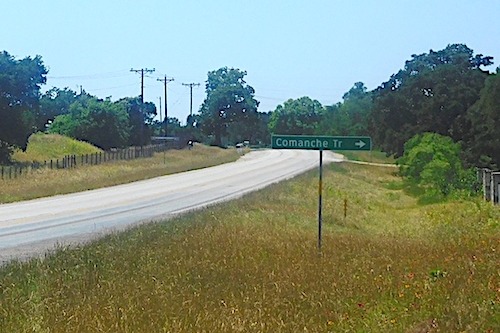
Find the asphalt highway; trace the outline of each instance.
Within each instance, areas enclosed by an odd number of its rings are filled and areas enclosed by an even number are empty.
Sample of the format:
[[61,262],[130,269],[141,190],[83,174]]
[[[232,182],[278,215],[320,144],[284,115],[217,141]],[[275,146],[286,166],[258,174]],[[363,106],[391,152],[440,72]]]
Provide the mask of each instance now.
[[[250,152],[235,162],[198,170],[187,172],[106,188],[9,204],[0,204],[0,264],[15,259],[24,259],[36,256],[41,256],[57,247],[80,243],[95,239],[111,232],[116,232],[141,223],[169,218],[179,214],[243,196],[247,193],[258,190],[273,183],[288,179],[306,171],[318,167],[319,152],[311,150],[262,150]],[[341,160],[332,153],[325,153],[324,163]]]

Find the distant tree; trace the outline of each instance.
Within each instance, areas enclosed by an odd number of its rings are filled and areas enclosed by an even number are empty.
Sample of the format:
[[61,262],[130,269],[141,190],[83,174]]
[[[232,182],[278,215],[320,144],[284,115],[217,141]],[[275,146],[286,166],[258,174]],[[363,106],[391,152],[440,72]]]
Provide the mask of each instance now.
[[363,82],[356,82],[352,88],[343,96],[343,103],[338,103],[331,106],[326,106],[324,116],[319,125],[318,134],[333,135],[369,135],[368,126],[373,102],[372,93],[368,91]]
[[[259,103],[254,97],[255,92],[253,88],[245,82],[244,78],[247,73],[238,69],[224,67],[208,73],[208,78],[206,82],[206,98],[201,106],[199,118],[197,119],[196,126],[200,128],[205,135],[213,136],[215,145],[222,146],[222,138],[226,136],[231,143],[235,143],[254,131],[258,123],[257,108]],[[231,133],[231,137],[227,136]]]
[[46,83],[46,75],[48,72],[44,65],[40,56],[32,57],[27,57],[18,61],[4,50],[0,55],[0,163],[9,162],[11,153],[15,147],[25,149],[28,141],[28,137],[34,132],[35,120],[35,115],[39,106],[40,91],[41,85]]
[[190,127],[189,128],[196,126],[197,123],[199,122],[200,116],[195,114],[191,114],[187,116],[186,121],[186,127]]
[[272,114],[269,123],[269,129],[271,133],[278,134],[284,134],[301,135],[314,134],[323,115],[324,109],[320,102],[305,96],[297,99],[289,99],[282,105],[278,105],[274,112]]
[[478,100],[480,91],[488,74],[479,67],[491,65],[492,58],[479,55],[473,56],[473,51],[463,44],[448,45],[444,50],[435,52],[431,50],[428,54],[412,55],[412,59],[406,62],[404,69],[393,75],[376,90],[370,126],[370,131],[375,141],[385,152],[402,156],[404,143],[416,134],[426,132],[433,132],[452,137],[456,141],[460,141],[468,134],[469,126],[465,116],[468,108]]
[[178,131],[181,127],[181,125],[179,119],[175,117],[167,117],[167,118],[162,121],[164,122],[157,121],[157,120],[153,122],[152,127],[154,136],[164,136],[165,134],[165,129],[167,129],[167,135],[170,136],[175,136]]
[[70,107],[69,113],[57,116],[50,127],[49,132],[61,134],[91,143],[103,149],[109,149],[115,147],[123,147],[128,145],[130,132],[130,127],[129,116],[124,104],[117,102],[113,103],[109,100],[99,100],[93,96],[74,102]]
[[256,132],[254,132],[251,139],[251,143],[259,145],[266,145],[271,143],[271,135],[269,129],[269,124],[272,112],[258,112],[258,124]]
[[167,117],[167,127],[168,133],[166,133],[170,136],[175,136],[178,130],[182,127],[179,119],[175,117]]
[[319,123],[316,131],[318,134],[331,135],[341,135],[341,133],[346,132],[350,125],[350,120],[348,115],[345,110],[341,110],[343,103],[339,102],[331,105],[324,106],[324,113]]
[[227,135],[229,142],[236,143],[242,143],[240,142],[248,141],[253,144],[262,144],[270,142],[270,136],[268,128],[269,116],[267,113],[263,113],[257,112],[255,119],[251,119],[251,121],[241,122],[236,122],[231,124],[231,126],[228,126]]
[[129,122],[128,128],[130,129],[127,145],[134,146],[140,146],[148,144],[151,142],[151,137],[153,133],[153,120],[156,115],[156,107],[154,103],[148,102],[142,103],[140,97],[128,97],[120,99],[117,103],[123,106],[128,114]]
[[468,161],[477,161],[476,165],[482,167],[488,167],[496,170],[500,165],[500,137],[499,133],[500,127],[500,66],[496,74],[489,76],[486,80],[485,85],[481,92],[479,100],[467,111],[467,119],[471,125],[470,134],[466,140],[466,154]]
[[76,92],[68,88],[61,89],[54,87],[46,92],[41,96],[39,112],[37,113],[36,122],[36,129],[39,131],[45,131],[50,122],[53,122],[56,116],[69,113],[70,105],[76,101],[78,96]]

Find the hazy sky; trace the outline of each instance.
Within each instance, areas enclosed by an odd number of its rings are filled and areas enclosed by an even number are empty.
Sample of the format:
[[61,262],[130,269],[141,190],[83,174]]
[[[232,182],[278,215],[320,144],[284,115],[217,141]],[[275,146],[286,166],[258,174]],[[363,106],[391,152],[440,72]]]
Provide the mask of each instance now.
[[193,108],[196,113],[204,98],[207,72],[226,66],[247,71],[246,82],[256,89],[256,97],[260,102],[259,111],[270,111],[287,99],[308,96],[328,105],[341,101],[342,95],[358,81],[362,81],[371,91],[404,66],[404,62],[414,54],[427,53],[430,49],[440,50],[453,43],[464,43],[476,53],[493,56],[495,64],[488,69],[493,72],[500,64],[500,1],[458,0],[357,0],[209,0],[133,0],[1,0],[0,50],[5,50],[17,58],[40,55],[49,71],[46,89],[54,86],[79,91],[80,84],[89,93],[102,98],[111,96],[112,100],[140,95],[140,76],[129,69],[156,68],[155,72],[145,78],[144,99],[159,104],[159,97],[163,98],[163,84],[155,79],[166,75],[176,80],[168,84],[168,116],[178,117],[183,123],[189,113],[189,89],[181,83],[202,83],[193,92]]

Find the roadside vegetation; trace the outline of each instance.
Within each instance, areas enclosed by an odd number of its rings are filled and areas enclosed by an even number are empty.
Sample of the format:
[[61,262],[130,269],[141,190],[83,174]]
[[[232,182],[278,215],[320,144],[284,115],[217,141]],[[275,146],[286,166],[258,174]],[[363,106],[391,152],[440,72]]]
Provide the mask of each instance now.
[[0,269],[0,325],[4,332],[331,332],[498,332],[500,325],[498,306],[500,299],[500,210],[476,198],[423,205],[403,191],[403,182],[393,168],[342,163],[328,165],[324,175],[324,215],[323,246],[321,255],[316,247],[317,229],[317,172],[313,171],[232,202],[212,207],[161,223],[145,225],[120,234],[110,235],[88,246],[59,249],[55,254],[25,262],[13,262]]
[[26,151],[18,149],[15,151],[12,157],[13,161],[18,162],[37,162],[42,163],[46,160],[63,158],[68,155],[82,155],[102,152],[102,150],[86,142],[80,141],[66,136],[55,134],[47,134],[41,132],[30,135]]
[[371,136],[375,148],[398,158],[403,155],[405,144],[414,136],[425,133],[434,133],[447,136],[455,143],[460,144],[462,151],[460,158],[465,167],[484,167],[496,170],[500,164],[499,144],[496,131],[500,124],[498,101],[500,97],[500,77],[493,67],[493,57],[475,52],[466,45],[458,43],[448,45],[442,49],[420,54],[412,54],[395,73],[387,73],[388,80],[369,91],[363,82],[356,82],[342,95],[342,100],[327,106],[307,96],[285,100],[273,110],[259,110],[258,94],[247,79],[247,71],[225,66],[208,71],[205,87],[206,97],[196,112],[181,120],[169,117],[158,120],[156,105],[137,97],[124,97],[116,101],[101,99],[86,92],[82,86],[79,93],[68,88],[52,88],[42,93],[42,87],[46,82],[48,70],[40,56],[17,59],[6,51],[0,53],[2,72],[0,76],[0,138],[0,164],[7,165],[12,162],[13,152],[17,149],[25,149],[30,135],[37,132],[56,133],[89,142],[103,150],[148,145],[154,137],[167,135],[177,137],[186,142],[193,139],[204,144],[226,147],[247,141],[250,146],[262,147],[270,144],[270,134],[353,136]]
[[395,164],[396,160],[393,156],[389,156],[385,153],[380,151],[375,150],[373,151],[344,151],[340,152],[347,160],[352,161],[358,161],[371,163],[386,164]]
[[[71,193],[110,186],[191,170],[212,166],[237,160],[240,156],[235,149],[224,149],[196,144],[192,149],[172,150],[162,153],[156,153],[153,158],[145,158],[126,161],[118,161],[92,166],[81,166],[70,169],[42,169],[36,170],[24,177],[0,181],[0,203],[12,202],[61,194]],[[32,136],[26,152],[15,152],[14,157],[21,161],[43,161],[48,159],[61,157],[68,154],[91,153],[100,149],[86,143],[57,135],[40,134]]]
[[[269,113],[258,112],[254,89],[245,80],[246,70],[224,67],[207,73],[206,96],[199,113],[188,117],[185,127],[175,117],[156,122],[154,103],[141,101],[139,97],[127,97],[115,102],[65,88],[40,93],[48,72],[40,56],[18,60],[4,51],[0,56],[5,68],[0,75],[0,91],[4,92],[0,105],[0,163],[39,160],[79,149],[106,149],[148,144],[153,136],[169,135],[224,146],[247,141],[251,144],[269,144],[269,134],[336,135],[370,135],[376,148],[394,156],[388,159],[383,153],[345,153],[350,160],[387,164],[391,167],[346,163],[329,165],[324,176],[324,228],[322,253],[316,249],[317,173],[312,172],[227,204],[212,207],[168,221],[144,226],[76,248],[63,248],[46,257],[25,262],[13,262],[0,268],[0,332],[412,332],[500,332],[499,209],[477,198],[474,167],[497,169],[500,162],[498,135],[500,76],[485,69],[493,64],[493,57],[475,53],[464,44],[450,44],[445,49],[412,55],[400,70],[371,92],[359,81],[343,96],[342,102],[325,106],[306,96],[285,101]],[[38,170],[28,177],[0,181],[0,203],[93,189],[237,160],[238,151],[197,145],[192,149],[156,154],[153,158],[118,162],[66,170]],[[38,136],[27,139],[36,131],[61,134],[92,143],[100,148],[66,145],[61,137],[53,136],[56,149],[36,148]]]

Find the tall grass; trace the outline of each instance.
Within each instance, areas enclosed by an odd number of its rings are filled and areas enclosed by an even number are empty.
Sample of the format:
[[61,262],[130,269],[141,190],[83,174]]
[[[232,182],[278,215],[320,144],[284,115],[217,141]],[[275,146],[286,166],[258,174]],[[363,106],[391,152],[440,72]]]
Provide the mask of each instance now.
[[[227,204],[208,208],[171,221],[143,226],[121,234],[111,235],[86,247],[61,249],[57,254],[25,263],[14,262],[0,269],[0,332],[427,332],[498,332],[500,328],[498,305],[500,301],[499,210],[481,201],[460,201],[423,206],[395,186],[400,180],[393,173],[393,169],[346,164],[330,166],[325,173],[325,219],[322,254],[316,249],[317,172],[312,172]],[[346,218],[343,206],[347,201]]]
[[396,160],[393,156],[387,156],[386,153],[379,151],[342,151],[341,153],[348,159],[354,161],[362,161],[374,163],[389,164],[394,164]]
[[237,160],[239,155],[235,149],[223,149],[199,145],[195,145],[193,149],[175,150],[155,154],[153,158],[145,158],[126,161],[117,161],[95,166],[82,166],[71,169],[42,169],[36,170],[28,176],[9,180],[0,180],[0,203],[4,203],[75,192],[99,188],[141,180],[174,173],[212,166]]

